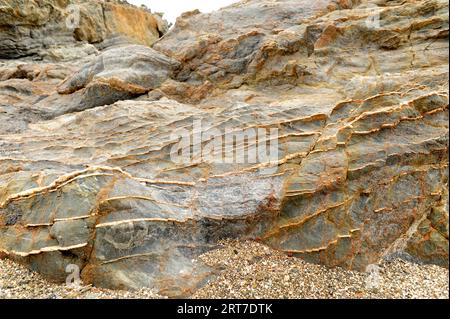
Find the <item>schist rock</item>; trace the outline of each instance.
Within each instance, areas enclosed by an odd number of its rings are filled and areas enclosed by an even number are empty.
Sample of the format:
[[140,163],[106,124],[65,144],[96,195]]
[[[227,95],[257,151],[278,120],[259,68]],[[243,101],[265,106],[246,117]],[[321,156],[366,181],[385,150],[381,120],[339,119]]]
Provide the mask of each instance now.
[[130,5],[125,5],[118,1],[59,0],[0,0],[0,59],[9,58],[32,57],[36,59],[76,59],[91,54],[95,46],[103,47],[121,43],[133,43],[151,45],[168,30],[168,23],[160,17]]
[[[364,271],[367,266],[397,255],[414,260],[448,267],[448,2],[443,0],[373,1],[323,0],[319,1],[293,0],[265,1],[246,0],[206,15],[196,11],[184,13],[168,33],[160,17],[125,4],[79,1],[82,22],[78,31],[70,33],[70,43],[54,35],[59,51],[42,50],[41,38],[20,36],[5,24],[39,32],[57,26],[63,1],[46,1],[53,6],[35,4],[21,9],[28,13],[18,15],[11,2],[0,2],[0,40],[7,47],[0,65],[0,252],[55,280],[64,281],[68,264],[80,267],[82,281],[103,287],[129,289],[152,287],[169,296],[188,296],[221,271],[204,265],[197,256],[219,246],[221,240],[230,238],[259,240],[276,249],[315,263]],[[97,23],[97,10],[105,11],[106,24]],[[139,19],[127,12],[139,12]]]

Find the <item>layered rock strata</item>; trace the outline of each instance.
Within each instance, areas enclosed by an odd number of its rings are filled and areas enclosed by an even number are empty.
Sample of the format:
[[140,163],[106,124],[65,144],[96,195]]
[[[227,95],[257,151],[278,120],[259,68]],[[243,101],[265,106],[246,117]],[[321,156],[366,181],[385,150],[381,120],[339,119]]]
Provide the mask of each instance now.
[[167,31],[169,25],[159,16],[130,5],[125,5],[118,1],[56,0],[1,0],[0,5],[0,59],[31,57],[37,59],[56,60],[69,60],[93,54],[97,46],[102,48],[122,43],[131,43],[151,45]]
[[[140,45],[100,48],[99,54],[88,54],[81,64],[4,61],[0,69],[0,118],[3,124],[0,130],[0,251],[55,279],[65,281],[67,264],[78,265],[83,280],[96,285],[115,288],[157,287],[162,294],[187,297],[220,269],[211,269],[195,259],[200,253],[216,248],[222,238],[256,239],[278,249],[313,262],[360,270],[389,256],[400,254],[417,261],[448,266],[448,2],[439,0],[365,1],[247,0],[209,14],[190,12],[180,17],[174,27],[150,48]],[[231,151],[222,145],[230,136],[235,138]]]

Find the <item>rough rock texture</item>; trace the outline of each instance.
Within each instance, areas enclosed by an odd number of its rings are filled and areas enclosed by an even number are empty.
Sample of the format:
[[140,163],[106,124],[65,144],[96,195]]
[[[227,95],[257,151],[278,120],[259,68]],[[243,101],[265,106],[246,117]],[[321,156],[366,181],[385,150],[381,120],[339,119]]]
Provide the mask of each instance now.
[[[142,46],[100,47],[101,55],[89,54],[77,63],[28,63],[21,61],[4,61],[0,68],[0,140],[0,251],[57,280],[65,280],[67,264],[79,265],[84,282],[111,288],[157,287],[161,294],[172,296],[189,295],[220,270],[198,261],[199,254],[215,248],[220,240],[228,238],[257,239],[281,251],[313,262],[359,270],[388,256],[400,254],[414,260],[448,266],[448,3],[442,0],[374,1],[289,0],[267,1],[248,0],[210,14],[186,13],[151,49]],[[265,132],[256,139],[259,147],[278,142],[276,161],[260,152],[256,161],[221,163],[216,159],[233,155],[213,146],[217,139],[252,128]],[[172,155],[185,132],[192,137],[183,148],[193,151],[192,157],[177,162]],[[249,141],[235,141],[235,153],[249,152]],[[270,129],[277,129],[278,136],[269,135]]]
[[[167,23],[158,16],[137,8],[117,3],[113,1],[62,0],[0,0],[0,58],[15,58],[31,56],[40,59],[47,58],[51,60],[60,59],[68,60],[91,54],[95,47],[86,43],[104,46],[105,39],[109,45],[121,42],[129,42],[150,45],[167,31]],[[85,41],[82,45],[76,41]],[[72,51],[79,51],[75,55]]]
[[[166,80],[173,76],[175,71],[179,66],[179,62],[168,57],[148,47],[135,45],[136,46],[127,46],[125,50],[121,47],[108,50],[86,65],[80,71],[69,77],[58,87],[57,93],[61,94],[70,94],[75,92],[79,92],[79,98],[70,97],[71,101],[56,110],[50,107],[48,116],[53,116],[103,105],[113,103],[117,101],[138,96],[157,88]],[[35,107],[42,111],[46,107],[39,104]],[[48,104],[48,101],[43,101],[43,104]],[[58,94],[56,94],[56,99],[58,99]]]

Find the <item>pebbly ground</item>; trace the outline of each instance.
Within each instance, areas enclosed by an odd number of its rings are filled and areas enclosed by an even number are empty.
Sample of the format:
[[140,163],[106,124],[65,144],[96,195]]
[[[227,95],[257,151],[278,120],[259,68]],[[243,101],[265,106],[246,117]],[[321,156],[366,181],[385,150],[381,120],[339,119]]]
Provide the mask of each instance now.
[[[203,261],[212,266],[219,267],[224,270],[220,275],[194,294],[192,298],[398,298],[449,298],[449,276],[448,269],[433,265],[421,265],[398,259],[383,262],[370,273],[350,271],[339,268],[330,269],[319,265],[307,263],[300,259],[287,256],[255,242],[247,241],[225,241],[221,249],[209,252],[199,257]],[[80,298],[84,299],[149,298],[164,298],[148,288],[137,291],[115,291],[88,286],[74,287],[49,282],[39,275],[7,259],[0,259],[0,298]]]

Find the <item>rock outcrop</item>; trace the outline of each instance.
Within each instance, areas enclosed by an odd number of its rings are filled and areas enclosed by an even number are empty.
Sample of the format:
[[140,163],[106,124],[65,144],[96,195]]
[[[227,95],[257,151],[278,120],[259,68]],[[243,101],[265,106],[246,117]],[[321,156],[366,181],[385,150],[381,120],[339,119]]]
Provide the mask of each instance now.
[[[400,254],[416,261],[448,265],[448,3],[442,0],[374,1],[290,0],[268,1],[246,0],[210,14],[188,12],[178,19],[176,25],[150,48],[106,40],[80,60],[84,63],[7,60],[0,67],[0,139],[0,251],[57,280],[65,280],[67,264],[79,265],[82,280],[100,286],[116,288],[154,287],[168,296],[187,296],[221,270],[209,268],[197,260],[198,254],[216,248],[221,239],[234,238],[256,239],[287,253],[317,263],[360,270],[389,256]],[[97,41],[80,31],[77,40]]]
[[36,59],[65,60],[71,60],[92,54],[96,47],[102,47],[114,45],[121,43],[132,43],[148,45],[152,44],[168,30],[168,24],[161,17],[129,5],[124,5],[117,1],[58,0],[1,0],[0,5],[0,58],[11,58],[32,57]]

